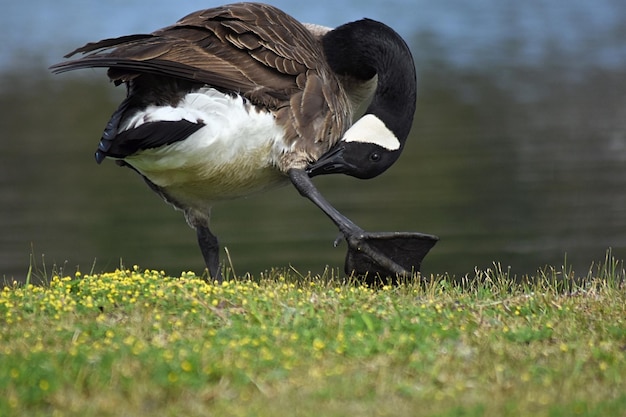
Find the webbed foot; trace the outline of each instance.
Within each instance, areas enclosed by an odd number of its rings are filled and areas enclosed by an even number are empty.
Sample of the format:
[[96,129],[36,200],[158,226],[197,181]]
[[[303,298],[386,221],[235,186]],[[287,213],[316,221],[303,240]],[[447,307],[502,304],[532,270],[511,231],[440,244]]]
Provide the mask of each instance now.
[[370,283],[379,282],[385,282],[387,278],[391,278],[393,282],[397,282],[397,277],[411,277],[420,271],[422,261],[429,251],[439,240],[437,236],[413,232],[361,232],[346,237],[348,248],[344,267],[346,274],[365,278],[365,282]]

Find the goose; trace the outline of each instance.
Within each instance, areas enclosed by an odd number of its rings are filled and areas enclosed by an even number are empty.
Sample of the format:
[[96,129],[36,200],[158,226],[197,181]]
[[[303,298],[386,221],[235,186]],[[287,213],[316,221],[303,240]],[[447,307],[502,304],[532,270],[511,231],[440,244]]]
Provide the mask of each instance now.
[[[148,34],[136,34],[89,43],[67,54],[65,58],[83,55],[49,67],[53,73],[90,68],[108,68],[107,76],[116,86],[125,85],[128,93],[106,125],[95,154],[97,163],[109,158],[141,175],[149,187],[167,202],[183,212],[187,222],[196,231],[198,243],[210,276],[220,281],[219,242],[209,228],[211,208],[216,201],[240,197],[290,183],[305,197],[312,201],[334,222],[347,241],[352,265],[365,255],[368,265],[390,274],[406,274],[408,268],[371,240],[389,238],[367,233],[333,207],[316,188],[311,178],[320,175],[339,173],[363,179],[373,178],[388,169],[400,156],[411,127],[416,104],[416,74],[412,55],[404,40],[388,25],[366,18],[333,29],[302,23],[275,7],[259,3],[237,3],[193,12],[172,25]],[[437,238],[425,234],[426,246],[432,246]],[[410,265],[419,265],[420,258]]]

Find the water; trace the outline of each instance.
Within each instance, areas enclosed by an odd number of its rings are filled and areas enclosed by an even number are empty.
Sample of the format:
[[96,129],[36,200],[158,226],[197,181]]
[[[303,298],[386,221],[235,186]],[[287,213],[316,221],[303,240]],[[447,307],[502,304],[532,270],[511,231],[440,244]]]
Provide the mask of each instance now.
[[[623,46],[626,5],[622,0],[576,0],[560,1],[530,0],[522,2],[513,0],[446,0],[434,2],[429,0],[348,0],[339,2],[334,0],[317,0],[314,4],[284,0],[267,1],[288,12],[299,20],[334,27],[346,22],[366,17],[386,22],[407,39],[418,36],[436,36],[440,49],[454,62],[466,65],[484,65],[488,61],[502,58],[501,47],[516,48],[520,58],[527,62],[540,62],[546,54],[553,54],[556,48],[566,54],[579,53],[585,62],[593,62],[605,65],[620,65],[626,62],[626,50]],[[84,1],[80,0],[32,0],[28,1],[4,0],[0,17],[0,67],[14,66],[20,58],[43,57],[44,64],[50,65],[70,50],[89,41],[133,33],[147,33],[170,24],[190,12],[227,3],[222,0],[187,0],[183,2],[156,0],[149,3],[139,0]]]
[[[397,21],[415,52],[420,74],[420,95],[413,133],[399,162],[379,178],[364,181],[338,176],[315,179],[322,192],[337,208],[368,231],[410,230],[439,235],[441,240],[424,260],[425,273],[465,274],[498,262],[516,274],[532,273],[548,264],[558,266],[566,262],[582,274],[594,262],[601,261],[609,247],[618,258],[626,258],[626,94],[623,86],[624,48],[617,49],[626,20],[620,2],[594,2],[594,11],[584,15],[585,6],[573,1],[571,10],[543,32],[526,37],[542,21],[539,14],[507,1],[500,8],[485,0],[483,7],[458,7],[448,10],[423,6],[418,17],[398,12]],[[25,36],[24,43],[39,60],[25,61],[5,50],[0,55],[6,64],[0,82],[0,278],[23,280],[33,253],[38,267],[64,266],[65,271],[107,271],[123,264],[162,269],[174,275],[185,269],[200,272],[203,266],[193,233],[180,214],[162,202],[132,171],[107,163],[96,165],[93,155],[101,130],[123,94],[105,81],[103,71],[88,71],[78,76],[48,77],[42,70],[50,61],[53,48],[65,51],[85,41],[137,31],[146,31],[171,22],[171,17],[137,30],[145,21],[128,22],[141,5],[135,5],[109,28],[101,5],[81,6],[61,1],[55,15],[63,17],[62,10],[100,18],[89,36],[90,25],[67,25],[60,45],[48,45],[43,36]],[[213,210],[213,229],[229,251],[236,272],[257,274],[272,267],[290,267],[302,273],[342,266],[346,246],[332,247],[337,230],[321,212],[289,186],[265,194],[219,204]],[[333,25],[354,18],[356,7],[347,1],[332,13],[320,6],[317,16],[300,10],[300,19]],[[387,9],[361,1],[370,16],[390,21],[402,1]],[[500,18],[520,23],[509,33]],[[160,3],[153,13],[159,16],[172,8]],[[467,42],[454,46],[462,31],[469,34]],[[555,31],[554,26],[581,28],[575,35],[571,30]],[[529,2],[551,11],[555,3]],[[472,26],[471,21],[480,15],[484,24]],[[468,49],[489,51],[483,55],[469,54]],[[191,10],[212,5],[190,3]],[[20,73],[11,69],[23,64]]]

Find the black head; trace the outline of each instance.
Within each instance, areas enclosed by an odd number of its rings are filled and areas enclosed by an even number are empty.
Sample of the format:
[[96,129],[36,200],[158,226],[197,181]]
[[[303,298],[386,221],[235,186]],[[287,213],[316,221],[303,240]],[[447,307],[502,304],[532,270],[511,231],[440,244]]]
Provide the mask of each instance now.
[[338,173],[349,175],[361,179],[369,179],[378,176],[394,163],[398,157],[400,153],[399,151],[391,151],[374,144],[370,144],[354,142],[339,142],[318,160],[307,167],[307,172],[310,177],[327,174]]
[[355,82],[367,82],[377,75],[377,86],[365,115],[355,122],[345,133],[339,142],[306,169],[310,176],[334,173],[341,173],[363,179],[372,178],[384,172],[398,159],[411,128],[416,106],[416,76],[414,62],[408,46],[398,34],[386,25],[369,19],[365,19],[343,25],[327,33],[323,39],[324,52],[329,65],[334,72]]
[[342,139],[316,161],[307,166],[307,172],[310,177],[327,174],[340,173],[363,179],[368,179],[378,176],[390,167],[398,158],[402,150],[402,144],[391,130],[387,129],[383,122],[371,113],[360,118],[345,134]]

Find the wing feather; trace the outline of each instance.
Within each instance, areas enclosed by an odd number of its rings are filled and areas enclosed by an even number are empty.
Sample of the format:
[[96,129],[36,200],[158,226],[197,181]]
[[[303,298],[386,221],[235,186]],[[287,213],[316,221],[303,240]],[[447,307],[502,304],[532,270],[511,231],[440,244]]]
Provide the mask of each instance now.
[[296,141],[298,136],[314,139],[304,152],[307,159],[315,159],[341,137],[351,117],[345,93],[337,78],[325,64],[321,43],[300,23],[288,15],[269,5],[252,3],[240,3],[191,13],[173,25],[148,34],[131,35],[89,43],[71,52],[66,58],[81,53],[85,56],[52,66],[51,70],[56,73],[85,68],[108,67],[110,78],[117,83],[132,79],[142,73],[147,73],[183,79],[210,85],[216,88],[241,94],[256,104],[274,110],[277,118],[284,120],[287,140]]

